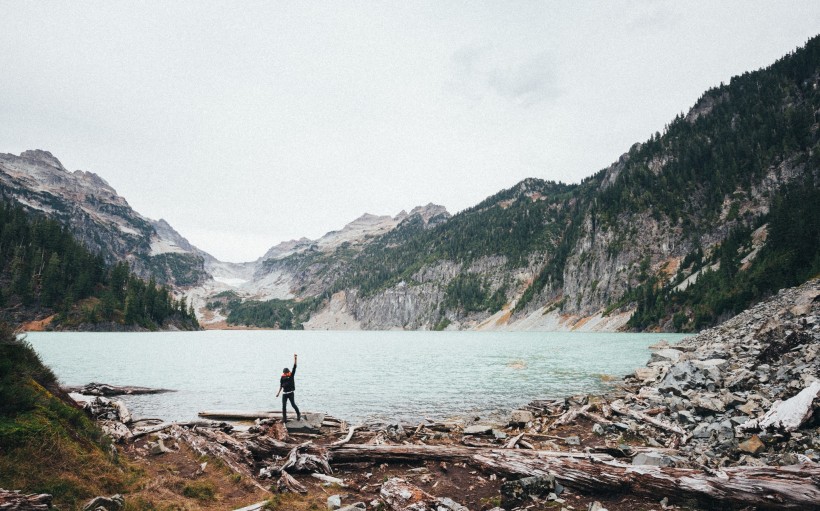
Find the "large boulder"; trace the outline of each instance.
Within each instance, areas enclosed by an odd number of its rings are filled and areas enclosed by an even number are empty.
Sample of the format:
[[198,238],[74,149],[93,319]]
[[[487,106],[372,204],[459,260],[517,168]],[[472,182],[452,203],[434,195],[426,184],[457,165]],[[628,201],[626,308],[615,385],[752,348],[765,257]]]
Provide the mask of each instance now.
[[711,359],[707,360],[689,360],[670,366],[666,376],[659,385],[658,389],[663,392],[673,392],[679,395],[685,394],[688,390],[699,389],[706,389],[710,391],[714,391],[719,388],[722,381],[722,373],[728,362],[724,359]]
[[123,496],[118,494],[109,497],[99,496],[94,498],[83,506],[83,511],[118,511],[124,508],[125,504]]

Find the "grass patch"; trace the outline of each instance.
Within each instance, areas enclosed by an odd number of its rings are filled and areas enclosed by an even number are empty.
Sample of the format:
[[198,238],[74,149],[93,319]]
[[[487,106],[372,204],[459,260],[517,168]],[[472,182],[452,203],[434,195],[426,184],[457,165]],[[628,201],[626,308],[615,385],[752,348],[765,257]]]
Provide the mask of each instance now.
[[213,483],[206,481],[194,481],[185,485],[182,490],[182,495],[186,497],[202,501],[211,501],[216,499],[216,488]]
[[32,493],[48,493],[53,495],[55,506],[62,509],[80,508],[85,501],[96,496],[123,492],[133,476],[128,468],[115,461],[110,442],[82,412],[59,398],[61,393],[52,372],[43,365],[28,343],[15,337],[7,326],[0,326],[0,487]]

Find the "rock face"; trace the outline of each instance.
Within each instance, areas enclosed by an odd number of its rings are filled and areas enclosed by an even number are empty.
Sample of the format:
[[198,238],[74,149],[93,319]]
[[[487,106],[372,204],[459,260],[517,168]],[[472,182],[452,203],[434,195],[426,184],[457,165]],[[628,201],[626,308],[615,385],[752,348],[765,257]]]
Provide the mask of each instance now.
[[204,258],[201,252],[194,248],[164,220],[154,221],[141,216],[104,180],[94,173],[79,170],[72,172],[67,171],[56,157],[47,151],[31,150],[20,155],[0,154],[0,182],[6,195],[27,208],[36,211],[67,225],[77,239],[93,252],[98,253],[110,264],[119,261],[128,261],[136,273],[145,278],[153,276],[160,282],[180,287],[188,287],[204,281],[208,276],[204,269]]

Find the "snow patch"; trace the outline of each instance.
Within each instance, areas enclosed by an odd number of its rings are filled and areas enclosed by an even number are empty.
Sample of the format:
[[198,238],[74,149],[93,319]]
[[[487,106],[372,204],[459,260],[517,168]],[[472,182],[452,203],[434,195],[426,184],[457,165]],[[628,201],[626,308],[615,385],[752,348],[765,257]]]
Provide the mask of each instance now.
[[232,287],[238,287],[250,281],[246,279],[238,278],[224,277],[214,276],[213,279],[217,282],[225,284]]
[[[154,256],[167,253],[187,253],[187,251],[170,241],[162,239],[152,239],[150,246],[150,256]],[[121,225],[121,230],[123,229]]]
[[275,271],[258,280],[249,282],[240,289],[252,295],[252,299],[265,300],[280,299],[284,300],[291,299],[295,296],[291,291],[292,286],[291,275],[280,271]]
[[140,234],[138,231],[130,227],[120,224],[116,224],[118,229],[122,232],[128,234],[134,235],[135,236],[139,236]]
[[41,204],[30,201],[18,196],[15,196],[16,201],[30,208],[45,212],[46,213],[51,213],[55,211],[51,208]]

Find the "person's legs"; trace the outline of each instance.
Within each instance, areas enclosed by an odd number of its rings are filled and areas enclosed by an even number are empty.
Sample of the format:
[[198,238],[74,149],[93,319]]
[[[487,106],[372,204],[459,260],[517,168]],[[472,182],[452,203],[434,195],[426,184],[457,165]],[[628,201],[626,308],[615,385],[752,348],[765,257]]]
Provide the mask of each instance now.
[[298,407],[295,402],[294,397],[295,392],[289,394],[289,399],[294,410],[296,411],[297,415],[297,420],[301,420],[301,416],[300,411]]
[[288,394],[283,394],[282,397],[282,420],[283,422],[287,422],[286,404],[288,398]]

